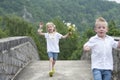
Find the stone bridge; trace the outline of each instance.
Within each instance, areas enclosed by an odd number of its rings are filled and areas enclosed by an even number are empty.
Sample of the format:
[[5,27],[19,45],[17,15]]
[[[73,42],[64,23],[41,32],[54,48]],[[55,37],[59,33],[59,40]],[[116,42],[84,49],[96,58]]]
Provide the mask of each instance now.
[[[39,57],[37,50],[37,48],[34,42],[30,37],[25,36],[22,36],[18,37],[12,37],[0,39],[0,80],[93,80],[91,71],[90,66],[91,66],[90,61],[90,53],[83,53],[81,60],[68,60],[70,61],[64,60],[58,60],[56,64],[56,72],[53,77],[49,77],[48,73],[49,69],[49,61],[45,60],[47,61],[40,60]],[[120,50],[118,49],[114,50],[113,49],[114,63],[113,80],[119,80],[120,78],[120,62],[119,64],[120,58]]]

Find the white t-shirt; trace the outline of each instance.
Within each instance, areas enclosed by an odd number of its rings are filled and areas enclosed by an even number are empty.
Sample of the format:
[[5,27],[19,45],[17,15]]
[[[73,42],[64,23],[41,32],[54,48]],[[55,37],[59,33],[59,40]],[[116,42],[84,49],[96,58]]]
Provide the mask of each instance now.
[[45,33],[45,36],[47,44],[47,52],[54,52],[59,53],[60,52],[59,47],[59,38],[60,40],[63,35],[57,32],[56,32],[52,34],[48,33]]
[[92,69],[96,68],[99,69],[104,69],[113,70],[113,59],[112,52],[112,48],[117,48],[118,42],[117,41],[113,41],[115,40],[111,37],[107,35],[106,36],[104,40],[99,37],[96,35],[92,37],[91,37],[87,43],[84,44],[90,47],[92,51],[91,58],[92,65]]

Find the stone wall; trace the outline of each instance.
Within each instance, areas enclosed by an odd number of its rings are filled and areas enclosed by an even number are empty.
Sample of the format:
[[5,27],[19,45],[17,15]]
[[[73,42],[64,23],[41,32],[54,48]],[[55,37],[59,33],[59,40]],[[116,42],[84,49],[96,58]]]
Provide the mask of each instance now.
[[[112,80],[120,80],[120,49],[113,49],[113,56],[114,64],[114,68],[113,73]],[[89,60],[90,62],[91,58],[90,55],[91,57],[91,52],[83,52],[83,54],[81,58],[81,60]]]
[[113,76],[113,80],[120,80],[120,49],[117,49],[113,50],[113,55],[114,65]]
[[34,42],[31,38],[26,36],[21,36],[23,37],[12,37],[1,39],[0,40],[0,80],[11,80],[15,78],[13,77],[29,63],[34,60],[39,60],[38,51],[37,53],[37,48]]

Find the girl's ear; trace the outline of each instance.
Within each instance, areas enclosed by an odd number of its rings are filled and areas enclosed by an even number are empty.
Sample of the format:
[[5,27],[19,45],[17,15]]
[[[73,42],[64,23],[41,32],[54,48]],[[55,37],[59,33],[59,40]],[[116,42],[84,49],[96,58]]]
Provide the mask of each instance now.
[[56,27],[55,26],[53,31],[55,32],[56,31]]

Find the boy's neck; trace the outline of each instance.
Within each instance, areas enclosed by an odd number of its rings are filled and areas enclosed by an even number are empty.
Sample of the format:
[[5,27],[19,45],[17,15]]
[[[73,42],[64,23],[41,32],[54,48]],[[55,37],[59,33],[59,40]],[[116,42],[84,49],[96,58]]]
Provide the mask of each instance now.
[[99,38],[104,39],[105,39],[106,35],[104,36],[100,36],[98,35]]

